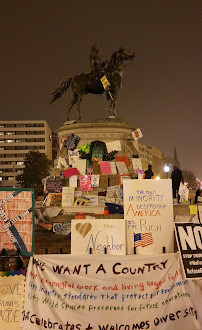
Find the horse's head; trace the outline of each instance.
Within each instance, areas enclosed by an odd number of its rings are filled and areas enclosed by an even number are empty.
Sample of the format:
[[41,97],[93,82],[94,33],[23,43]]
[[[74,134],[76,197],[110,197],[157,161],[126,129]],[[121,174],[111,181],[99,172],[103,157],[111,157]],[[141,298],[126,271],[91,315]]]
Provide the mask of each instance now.
[[119,54],[119,56],[120,60],[124,61],[132,59],[135,57],[135,52],[133,52],[122,47],[120,47],[117,53]]

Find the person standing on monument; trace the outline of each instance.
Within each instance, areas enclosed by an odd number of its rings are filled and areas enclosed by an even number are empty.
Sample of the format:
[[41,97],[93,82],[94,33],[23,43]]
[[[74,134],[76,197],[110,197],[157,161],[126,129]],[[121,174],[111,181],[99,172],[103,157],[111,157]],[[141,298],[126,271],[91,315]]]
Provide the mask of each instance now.
[[152,165],[148,165],[148,169],[144,172],[143,177],[143,179],[154,179],[154,174],[152,170]]
[[182,172],[179,168],[176,167],[178,166],[173,166],[173,170],[171,174],[172,184],[173,199],[174,198],[178,197],[178,204],[179,202],[180,197],[178,193],[181,181],[184,185],[184,181],[183,177]]

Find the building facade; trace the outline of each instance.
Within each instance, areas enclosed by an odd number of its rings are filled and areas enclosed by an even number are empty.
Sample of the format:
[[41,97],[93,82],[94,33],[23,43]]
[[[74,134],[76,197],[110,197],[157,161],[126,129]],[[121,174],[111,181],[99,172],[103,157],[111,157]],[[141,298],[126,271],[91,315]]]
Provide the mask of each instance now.
[[162,178],[163,174],[162,162],[163,158],[163,153],[157,148],[153,146],[148,146],[144,144],[139,142],[139,156],[141,160],[143,170],[145,171],[148,167],[149,163],[150,165],[151,163],[154,174],[155,177],[159,177]]
[[27,155],[30,151],[38,151],[47,155],[48,159],[52,160],[52,134],[51,130],[46,121],[42,120],[37,120],[35,121],[0,121],[0,187],[12,187],[16,185],[15,179],[16,175],[21,174],[23,170],[24,166],[24,160]]

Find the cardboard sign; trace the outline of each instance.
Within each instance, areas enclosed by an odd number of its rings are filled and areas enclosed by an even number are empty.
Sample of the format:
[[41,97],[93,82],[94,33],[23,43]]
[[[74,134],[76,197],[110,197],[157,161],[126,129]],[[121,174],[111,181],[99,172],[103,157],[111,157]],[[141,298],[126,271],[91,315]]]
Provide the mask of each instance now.
[[128,169],[126,165],[125,162],[116,162],[116,164],[118,171],[119,174],[128,174],[128,172],[129,174]]
[[121,144],[120,140],[115,140],[117,141],[106,142],[106,145],[108,153],[109,153],[116,150],[116,151],[120,151],[122,150],[121,145]]
[[69,187],[72,187],[77,188],[77,186],[78,176],[76,175],[72,175],[74,176],[69,177]]
[[134,234],[151,233],[153,241],[150,245],[137,247],[136,252],[138,254],[157,254],[162,253],[164,246],[167,253],[174,251],[174,231],[173,210],[172,187],[171,179],[157,180],[147,180],[124,180],[123,183],[124,207],[124,217],[127,221],[127,254],[133,254],[134,242]]
[[21,275],[14,275],[20,271],[14,271],[12,272],[0,272],[0,324],[2,330],[20,330],[21,316],[23,310],[24,302],[24,293],[25,279],[25,275],[19,274]]
[[15,250],[20,249],[21,254],[24,256],[29,256],[33,254],[33,247],[34,225],[34,193],[32,189],[8,188],[0,188],[0,251],[4,248],[7,250]]
[[[201,299],[199,289],[187,280],[183,280],[180,268],[179,254],[164,254],[156,256],[92,255],[55,255],[36,255],[30,259],[26,280],[25,301],[22,317],[22,330],[41,330],[45,328],[55,330],[134,330],[138,329],[163,330],[192,330],[200,329],[202,324],[201,311]],[[79,220],[83,224],[87,220]]]
[[114,162],[109,162],[110,164],[111,170],[111,172],[114,176],[114,174],[118,174],[117,173],[116,163]]
[[46,189],[48,192],[49,193],[60,193],[62,192],[63,182],[61,178],[59,177],[49,177],[48,179],[47,177],[46,184]]
[[139,128],[137,129],[136,130],[132,132],[132,135],[134,139],[134,141],[136,141],[143,137],[143,135],[140,129]]
[[72,206],[74,202],[74,196],[75,188],[73,187],[63,187],[62,194],[62,207],[65,207]]
[[90,206],[98,206],[98,195],[92,195],[88,196],[88,198],[89,200],[87,205]]
[[76,168],[77,168],[78,172],[79,170],[80,175],[85,175],[86,173],[86,159],[78,159],[78,160],[72,163],[72,166]]
[[125,162],[126,166],[129,166],[129,160],[127,156],[116,156],[116,162]]
[[94,187],[99,187],[99,177],[100,179],[99,175],[91,175],[91,186]]
[[190,205],[189,207],[190,211],[190,215],[194,215],[198,213],[198,210],[197,205]]
[[109,178],[109,184],[110,186],[119,185],[119,175],[117,174],[115,175],[110,175]]
[[185,278],[190,279],[202,279],[202,239],[202,224],[184,223],[175,223],[175,227],[176,237],[178,245],[178,249],[179,249],[184,270]]
[[93,187],[91,185],[91,177],[88,175],[83,175],[85,176],[80,176],[80,187],[81,191],[92,191],[93,189]]
[[92,249],[92,254],[104,254],[104,249],[107,248],[107,253],[112,254],[125,255],[125,221],[122,219],[99,219],[99,221],[96,219],[89,219],[86,221],[72,220],[71,231],[71,253],[78,255],[89,254],[90,248]]

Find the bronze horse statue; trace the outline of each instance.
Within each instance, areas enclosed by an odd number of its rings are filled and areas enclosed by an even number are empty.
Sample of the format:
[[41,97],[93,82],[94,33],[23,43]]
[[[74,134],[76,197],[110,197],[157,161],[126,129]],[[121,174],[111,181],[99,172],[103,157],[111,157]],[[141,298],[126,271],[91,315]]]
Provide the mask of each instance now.
[[69,105],[67,109],[67,120],[69,120],[69,116],[72,109],[75,105],[77,106],[78,116],[79,120],[81,120],[80,108],[80,104],[84,95],[89,93],[94,94],[104,94],[105,90],[100,80],[101,76],[106,76],[110,84],[110,88],[108,92],[106,92],[108,100],[110,98],[110,107],[109,116],[116,117],[116,101],[119,89],[120,89],[122,84],[123,68],[123,62],[135,58],[135,53],[122,48],[119,49],[119,50],[113,53],[109,62],[108,61],[105,69],[100,77],[100,72],[96,74],[96,72],[91,72],[90,74],[86,74],[82,73],[71,78],[66,77],[60,82],[60,86],[52,93],[52,98],[50,102],[51,103],[61,97],[63,93],[67,90],[70,84],[73,92],[73,98]]

